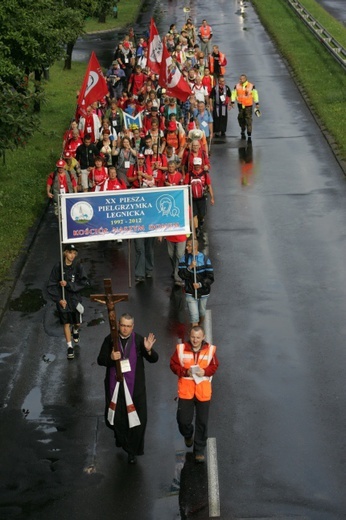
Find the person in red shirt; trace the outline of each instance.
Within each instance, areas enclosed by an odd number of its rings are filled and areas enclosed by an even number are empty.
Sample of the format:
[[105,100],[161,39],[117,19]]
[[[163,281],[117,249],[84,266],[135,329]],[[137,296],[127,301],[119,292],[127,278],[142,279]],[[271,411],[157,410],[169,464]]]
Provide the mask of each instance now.
[[145,155],[141,153],[137,155],[137,164],[131,164],[128,170],[127,175],[128,180],[131,184],[130,188],[135,188],[150,187],[154,186],[155,182],[153,176],[151,166],[146,161]]
[[92,192],[102,191],[103,185],[108,177],[108,172],[107,168],[103,164],[103,158],[99,156],[95,158],[95,166],[90,170],[88,178],[89,178],[89,184]]
[[134,97],[137,99],[139,94],[143,92],[144,86],[147,79],[147,75],[145,75],[142,71],[141,67],[138,64],[135,68],[135,72],[131,74],[129,81],[128,87],[128,91],[133,93]]
[[74,177],[69,174],[66,169],[66,162],[61,159],[57,161],[55,170],[49,174],[46,185],[47,197],[53,200],[54,206],[55,215],[58,216],[58,200],[59,194],[72,193],[77,193],[77,183]]
[[166,176],[165,185],[166,186],[176,186],[180,185],[184,183],[183,175],[177,169],[177,165],[175,161],[176,160],[170,160],[168,163],[168,168]]
[[199,236],[201,232],[201,227],[203,226],[205,217],[207,212],[207,200],[206,195],[209,191],[211,205],[214,205],[214,195],[210,177],[208,171],[204,171],[202,167],[202,159],[196,156],[193,160],[193,166],[189,170],[185,176],[184,183],[191,186],[193,207],[193,214],[194,226],[197,236]]
[[77,149],[82,143],[83,145],[83,141],[78,130],[79,129],[76,129],[72,131],[72,137],[68,138],[63,148],[64,152],[67,152],[71,153],[72,157],[75,157]]
[[[194,139],[191,143],[190,147],[187,147],[184,152],[182,159],[182,171],[184,175],[193,168],[193,162],[195,158],[200,158],[202,161],[202,168],[207,172],[210,168],[210,162],[209,158],[207,154],[203,149],[200,140]],[[194,130],[195,134],[191,135],[197,135],[198,130]]]
[[118,178],[117,175],[116,169],[113,165],[108,168],[108,174],[110,176],[106,179],[101,188],[101,191],[111,191],[127,189],[127,187],[124,181]]
[[150,164],[152,171],[156,187],[163,187],[164,185],[165,177],[167,169],[167,157],[163,154],[159,153],[157,144],[152,144],[153,155],[146,155],[146,161]]

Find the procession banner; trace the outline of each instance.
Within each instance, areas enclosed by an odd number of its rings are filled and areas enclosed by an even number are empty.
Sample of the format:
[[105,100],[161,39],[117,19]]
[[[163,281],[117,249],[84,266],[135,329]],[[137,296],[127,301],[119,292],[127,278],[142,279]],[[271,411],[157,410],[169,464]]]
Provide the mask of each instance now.
[[152,237],[185,234],[190,234],[188,185],[179,187],[153,188],[109,191],[93,193],[60,194],[62,241],[66,243],[71,243]]

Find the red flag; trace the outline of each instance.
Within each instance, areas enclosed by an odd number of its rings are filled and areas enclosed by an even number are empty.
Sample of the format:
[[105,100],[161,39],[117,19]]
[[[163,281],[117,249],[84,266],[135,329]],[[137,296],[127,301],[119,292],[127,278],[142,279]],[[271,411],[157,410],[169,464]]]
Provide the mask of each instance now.
[[108,89],[107,84],[98,61],[94,52],[92,52],[84,79],[77,102],[79,113],[85,116],[87,106],[96,101],[102,100],[105,95],[108,94]]
[[147,65],[153,73],[158,74],[160,73],[160,69],[162,58],[162,42],[153,18],[151,18],[150,27],[150,32],[148,48],[148,52]]
[[162,61],[160,71],[160,76],[159,80],[160,86],[166,88],[167,94],[169,96],[175,97],[182,101],[186,101],[188,97],[192,94],[192,90],[176,64],[169,53],[165,43],[163,43]]

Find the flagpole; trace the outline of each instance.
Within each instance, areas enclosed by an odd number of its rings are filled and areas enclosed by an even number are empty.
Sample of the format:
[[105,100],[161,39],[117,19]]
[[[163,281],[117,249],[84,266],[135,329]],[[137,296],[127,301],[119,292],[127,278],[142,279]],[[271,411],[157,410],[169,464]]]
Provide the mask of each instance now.
[[[192,257],[194,260],[195,240],[196,240],[195,233],[194,221],[193,210],[193,202],[191,184],[189,187],[190,209],[191,207],[190,218],[192,233]],[[196,267],[195,265],[193,269],[194,277],[194,283],[197,283]],[[199,299],[197,297],[197,290],[195,287],[194,291],[195,295],[195,299]]]

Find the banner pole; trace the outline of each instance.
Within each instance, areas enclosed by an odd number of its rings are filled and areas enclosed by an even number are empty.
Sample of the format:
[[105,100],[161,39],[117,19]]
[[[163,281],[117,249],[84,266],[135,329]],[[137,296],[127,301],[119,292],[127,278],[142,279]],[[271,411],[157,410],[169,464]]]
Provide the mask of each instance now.
[[[192,225],[191,224],[192,234],[192,249],[193,249],[192,253],[192,257],[194,260],[195,240],[196,240],[194,224],[193,205],[192,190],[190,184],[189,189],[190,202]],[[193,269],[194,277],[194,283],[197,283],[196,269],[195,265]],[[194,290],[195,294],[195,299],[197,299],[197,289]]]
[[[63,263],[62,242],[62,222],[61,201],[61,196],[59,193],[58,198],[58,212],[59,232],[59,245],[60,253],[61,273],[61,280],[64,281],[64,272]],[[62,288],[62,299],[65,300],[65,290],[63,285]]]

